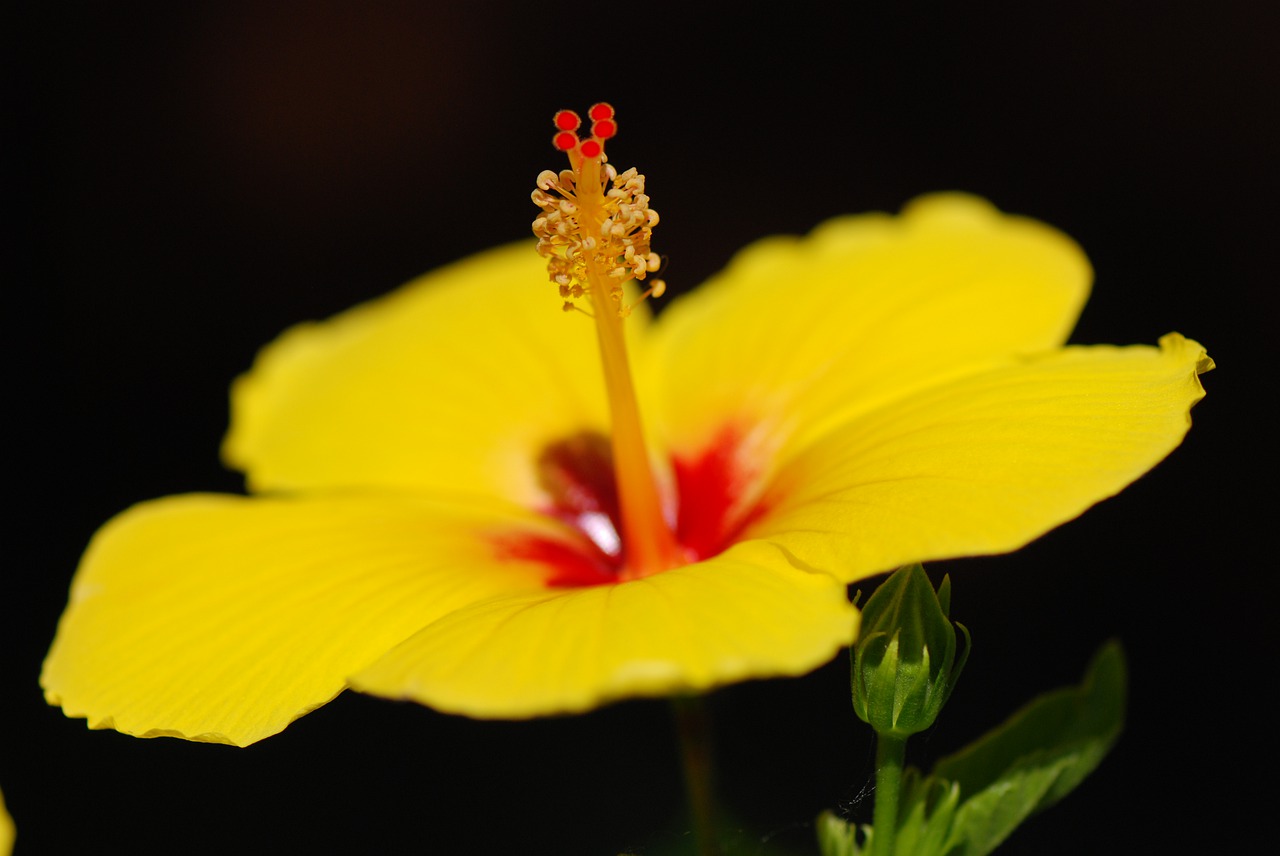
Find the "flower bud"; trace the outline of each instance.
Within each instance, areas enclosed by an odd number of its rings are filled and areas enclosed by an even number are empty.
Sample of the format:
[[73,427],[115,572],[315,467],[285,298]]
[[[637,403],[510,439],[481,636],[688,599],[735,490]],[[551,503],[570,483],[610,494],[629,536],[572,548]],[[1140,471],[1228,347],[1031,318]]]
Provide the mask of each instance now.
[[[903,738],[929,728],[947,700],[969,654],[970,638],[964,626],[949,620],[950,582],[946,576],[936,593],[920,564],[900,568],[871,595],[863,610],[861,635],[852,651],[853,703],[856,713],[880,735]],[[964,635],[964,648],[957,661],[956,628]]]

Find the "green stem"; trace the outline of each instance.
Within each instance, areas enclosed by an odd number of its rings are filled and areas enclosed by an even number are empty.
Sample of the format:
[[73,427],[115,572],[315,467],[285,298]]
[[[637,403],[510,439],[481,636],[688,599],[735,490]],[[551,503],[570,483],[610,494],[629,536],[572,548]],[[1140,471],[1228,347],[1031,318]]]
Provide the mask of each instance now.
[[899,810],[899,798],[905,755],[906,738],[877,734],[876,785],[874,798],[872,846],[870,856],[891,856],[894,852]]
[[714,803],[710,714],[704,699],[699,696],[679,696],[672,700],[681,750],[686,790],[694,832],[698,856],[719,856],[720,852],[715,835],[715,807]]

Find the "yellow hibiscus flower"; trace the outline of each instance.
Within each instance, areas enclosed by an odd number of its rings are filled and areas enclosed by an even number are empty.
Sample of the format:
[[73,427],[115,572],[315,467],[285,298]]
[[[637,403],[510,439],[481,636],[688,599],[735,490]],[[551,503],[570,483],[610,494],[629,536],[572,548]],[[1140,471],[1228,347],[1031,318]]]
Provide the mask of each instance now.
[[246,472],[250,497],[200,494],[164,498],[130,508],[99,531],[86,551],[41,678],[48,700],[93,727],[247,746],[350,688],[475,717],[517,718],[585,710],[615,699],[700,691],[729,681],[809,672],[854,639],[857,621],[845,585],[909,562],[1012,551],[1134,481],[1182,441],[1209,361],[1200,345],[1171,333],[1157,347],[1063,346],[1088,293],[1091,270],[1079,247],[1057,231],[965,195],[935,195],[912,202],[898,217],[874,214],[833,219],[804,238],[771,238],[747,248],[712,282],[672,302],[655,322],[624,281],[653,270],[643,177],[613,172],[602,152],[614,118],[593,112],[594,134],[580,142],[571,118],[557,115],[557,146],[569,153],[572,169],[539,177],[539,254],[523,243],[466,259],[333,319],[287,331],[235,385],[225,460]]

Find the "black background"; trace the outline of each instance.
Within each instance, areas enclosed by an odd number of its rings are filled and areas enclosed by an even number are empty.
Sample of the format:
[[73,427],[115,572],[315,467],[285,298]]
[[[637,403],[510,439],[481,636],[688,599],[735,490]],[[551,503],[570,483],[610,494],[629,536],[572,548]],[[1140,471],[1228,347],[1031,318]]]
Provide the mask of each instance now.
[[[607,98],[617,106],[623,133],[610,148],[615,162],[647,173],[672,290],[692,288],[752,238],[804,230],[838,212],[896,208],[921,191],[963,188],[1058,226],[1082,242],[1097,268],[1096,290],[1072,340],[1147,344],[1174,328],[1205,343],[1218,363],[1185,445],[1129,490],[1014,555],[935,564],[954,576],[954,614],[972,628],[976,649],[965,678],[938,726],[909,750],[919,764],[960,746],[1036,691],[1075,680],[1096,645],[1114,635],[1126,643],[1133,675],[1129,730],[1102,769],[1065,803],[1021,829],[1002,853],[1242,852],[1267,826],[1274,753],[1275,582],[1262,545],[1274,535],[1274,358],[1278,21],[1263,3],[1098,3],[685,5],[681,12],[625,3],[483,4],[443,12],[419,3],[20,4],[6,12],[5,190],[8,226],[4,314],[10,433],[3,589],[0,784],[19,828],[19,855],[119,850],[140,853],[354,852],[612,854],[631,846],[653,855],[680,836],[681,790],[669,712],[661,701],[624,702],[582,717],[484,724],[350,693],[248,750],[94,732],[44,705],[35,681],[80,551],[100,523],[136,500],[191,490],[240,490],[241,479],[218,464],[228,384],[281,329],[380,294],[426,269],[528,234],[533,177],[560,160],[549,146],[551,112]],[[803,679],[743,684],[714,693],[725,804],[759,833],[802,845],[816,811],[835,804],[869,820],[870,740],[849,709],[843,659]]]

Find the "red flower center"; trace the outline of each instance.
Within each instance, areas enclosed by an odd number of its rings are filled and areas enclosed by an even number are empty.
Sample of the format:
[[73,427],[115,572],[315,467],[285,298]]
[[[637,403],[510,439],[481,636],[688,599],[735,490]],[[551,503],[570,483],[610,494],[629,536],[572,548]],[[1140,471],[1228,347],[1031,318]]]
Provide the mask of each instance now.
[[[627,546],[621,536],[620,508],[609,437],[595,432],[584,432],[550,444],[539,454],[536,467],[540,484],[552,501],[543,511],[576,529],[584,537],[571,541],[530,536],[502,541],[505,555],[543,562],[556,570],[546,583],[554,587],[576,587],[618,582],[627,563]],[[727,428],[696,457],[671,459],[676,495],[675,537],[690,563],[710,558],[730,546],[750,523],[758,519],[765,509],[748,490],[758,481],[759,471],[743,458],[740,432]]]

